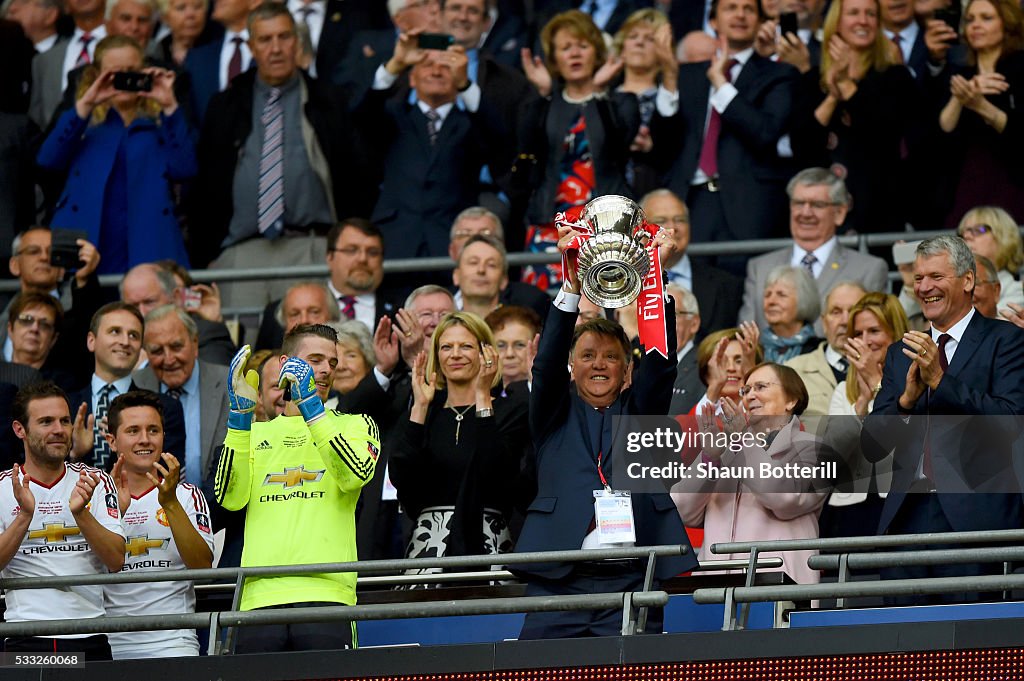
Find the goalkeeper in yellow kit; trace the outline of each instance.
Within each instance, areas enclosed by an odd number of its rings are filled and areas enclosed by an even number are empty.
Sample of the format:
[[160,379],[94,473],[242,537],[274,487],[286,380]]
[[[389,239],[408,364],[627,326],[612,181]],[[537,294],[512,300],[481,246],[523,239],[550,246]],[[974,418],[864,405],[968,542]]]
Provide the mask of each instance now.
[[[296,326],[283,340],[280,384],[291,396],[284,413],[268,422],[253,422],[259,379],[255,371],[242,372],[251,350],[245,345],[231,361],[228,428],[217,472],[215,491],[217,501],[228,510],[247,508],[242,567],[355,561],[357,557],[354,513],[360,490],[371,479],[380,448],[378,427],[369,416],[324,410],[337,361],[335,330],[320,324]],[[300,607],[356,603],[356,573],[246,578],[240,609]],[[241,627],[236,652],[333,649],[356,646],[354,624],[314,623]]]

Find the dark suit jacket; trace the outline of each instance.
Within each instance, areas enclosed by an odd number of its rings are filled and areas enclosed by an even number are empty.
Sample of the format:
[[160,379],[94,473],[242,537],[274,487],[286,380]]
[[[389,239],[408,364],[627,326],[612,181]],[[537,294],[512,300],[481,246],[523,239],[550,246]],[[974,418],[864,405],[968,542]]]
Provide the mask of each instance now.
[[508,10],[499,10],[499,14],[481,46],[481,50],[491,55],[496,62],[504,66],[517,70],[521,68],[520,49],[527,45],[527,37],[526,26],[522,16]]
[[1018,486],[1011,472],[1010,444],[1019,434],[1020,415],[1024,413],[1024,331],[1007,322],[988,319],[976,311],[956,349],[948,370],[935,391],[926,390],[908,414],[897,409],[910,361],[903,353],[904,344],[899,341],[888,347],[881,388],[861,438],[865,458],[875,463],[894,450],[892,486],[881,513],[879,532],[886,532],[914,482],[926,447],[930,448],[934,483],[942,510],[954,531],[1018,528],[1021,521],[1021,499]]
[[676,372],[676,378],[672,388],[672,397],[668,415],[673,416],[683,414],[688,414],[699,401],[706,391],[706,387],[700,379],[697,360],[697,348],[695,344],[678,362]]
[[519,282],[510,282],[506,288],[502,291],[499,300],[502,305],[515,305],[531,309],[536,312],[542,321],[545,319],[551,306],[551,298],[546,293],[535,286]]
[[0,260],[7,260],[11,255],[10,248],[14,235],[35,223],[35,193],[34,189],[36,174],[32,141],[39,131],[25,114],[0,112]]
[[[668,324],[668,347],[671,360],[654,353],[647,356],[635,373],[633,382],[599,418],[603,419],[601,442],[590,442],[588,420],[598,413],[579,397],[569,379],[565,366],[577,315],[559,310],[552,305],[541,339],[538,354],[534,364],[529,410],[531,434],[536,448],[537,496],[529,506],[516,551],[520,552],[580,549],[594,515],[593,491],[602,485],[596,469],[599,449],[602,453],[602,469],[606,478],[612,480],[612,460],[622,453],[611,450],[613,417],[617,415],[667,413],[676,373],[674,324]],[[667,493],[633,495],[633,507],[637,546],[689,543],[675,505]],[[656,577],[664,579],[694,568],[698,563],[692,551],[681,557],[658,559]],[[527,574],[556,579],[568,576],[573,566],[563,563],[528,564],[516,570]],[[667,319],[674,319],[674,306],[670,302],[665,304]]]
[[405,100],[387,99],[391,91],[370,91],[360,117],[381,152],[384,162],[380,194],[371,220],[381,228],[390,258],[411,258],[421,255],[444,257],[448,251],[450,226],[459,212],[477,202],[483,143],[478,116],[454,106],[445,118],[435,144],[431,146],[427,132],[427,119],[416,104]]
[[343,88],[349,96],[350,105],[354,111],[362,102],[362,97],[371,89],[375,72],[378,66],[387,61],[392,56],[397,36],[395,27],[357,31],[347,45],[347,49],[343,57],[330,74],[319,70],[319,78],[329,78],[331,82]]
[[[784,189],[787,180],[786,166],[777,155],[777,142],[788,131],[798,73],[793,67],[763,58],[754,53],[740,72],[735,84],[738,94],[721,115],[721,128],[718,145],[718,166],[721,189],[721,200],[729,234],[717,236],[716,240],[767,238],[784,234],[788,214]],[[686,197],[699,162],[707,117],[710,87],[706,74],[709,62],[681,65],[679,73],[680,108],[673,117],[667,119],[656,113],[651,123],[651,133],[654,140],[653,161],[668,169],[667,186],[679,196]]]
[[228,366],[237,350],[226,325],[222,322],[215,322],[193,315],[192,317],[198,327],[198,341],[200,357],[203,361]]
[[691,259],[691,267],[693,287],[693,293],[697,300],[701,318],[701,322],[694,341],[698,345],[704,337],[717,330],[733,326],[735,321],[735,311],[741,306],[743,282],[737,277],[725,271],[698,261]]
[[[165,394],[157,393],[163,410],[164,442],[163,451],[171,453],[184,465],[186,436],[184,416],[182,406],[180,402]],[[93,399],[91,387],[88,385],[82,389],[69,395],[69,400],[73,416],[82,403],[87,404],[87,413],[92,414],[92,407]],[[108,461],[104,462],[94,461],[92,453],[83,461],[88,465],[102,468],[109,473],[117,459],[113,457]],[[139,386],[133,381],[129,390],[140,390]]]
[[316,49],[316,72],[319,78],[330,79],[335,70],[345,57],[346,51],[356,33],[362,30],[387,28],[391,22],[386,10],[386,4],[373,0],[327,0],[325,11],[325,18]]
[[[277,321],[276,316],[281,300],[269,302],[263,311],[255,347],[257,349],[276,349],[282,346],[284,335],[284,329]],[[376,302],[375,325],[383,316],[392,315],[399,307],[398,299],[394,299],[379,290],[376,294]],[[370,329],[371,335],[375,332],[375,327]]]
[[[631,13],[639,9],[653,6],[651,0],[619,0],[605,26],[599,28],[613,37]],[[543,2],[539,1],[535,2],[535,8],[540,17],[537,23],[538,30],[546,24],[555,14],[572,9],[579,9],[587,4],[587,0],[547,0]],[[683,36],[677,36],[678,40]]]
[[215,21],[208,22],[210,36],[206,42],[194,46],[188,51],[182,69],[189,74],[191,82],[191,107],[196,121],[201,126],[210,101],[220,90],[220,55],[225,33],[223,27]]

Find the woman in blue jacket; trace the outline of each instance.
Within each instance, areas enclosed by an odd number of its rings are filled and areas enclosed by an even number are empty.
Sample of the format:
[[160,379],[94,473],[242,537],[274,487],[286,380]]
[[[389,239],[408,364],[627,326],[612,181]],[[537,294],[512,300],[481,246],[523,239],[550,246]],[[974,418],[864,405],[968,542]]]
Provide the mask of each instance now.
[[[175,184],[196,175],[196,161],[187,123],[173,92],[175,73],[163,69],[143,68],[143,51],[136,42],[125,36],[108,36],[97,45],[93,67],[84,74],[75,106],[63,114],[40,149],[37,160],[43,168],[67,172],[67,180],[51,221],[52,228],[85,230],[87,240],[97,245],[102,257],[99,273],[121,273],[137,264],[169,257],[188,267],[181,230],[175,212]],[[152,89],[139,92],[115,89],[115,72],[141,72],[152,75]]]

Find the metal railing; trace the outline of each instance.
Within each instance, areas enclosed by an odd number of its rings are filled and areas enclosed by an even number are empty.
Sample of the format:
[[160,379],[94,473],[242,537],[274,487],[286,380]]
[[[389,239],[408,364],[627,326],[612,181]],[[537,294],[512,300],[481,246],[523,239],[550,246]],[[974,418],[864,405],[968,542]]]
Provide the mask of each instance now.
[[[290,278],[310,278],[327,277],[328,271],[326,264],[312,265],[248,268],[194,270],[189,273],[198,282],[208,283],[212,282],[245,281]],[[692,256],[739,255],[752,255],[790,246],[793,240],[786,238],[728,242],[692,243],[687,247],[687,253]],[[842,245],[865,252],[871,247],[888,246],[902,240],[917,240],[950,233],[948,229],[934,231],[894,232],[838,237]],[[452,270],[452,260],[446,257],[386,260],[384,264],[384,274]],[[509,266],[517,266],[555,263],[561,261],[557,252],[547,253],[514,252],[508,254]],[[116,286],[124,276],[117,274],[99,276],[101,286]],[[0,292],[15,292],[19,290],[18,280],[0,281]]]
[[[710,546],[713,554],[748,553],[751,565],[760,560],[762,552],[809,551],[829,551],[838,555],[821,555],[809,557],[807,565],[813,569],[835,569],[840,572],[837,583],[784,586],[754,586],[749,574],[744,587],[707,588],[694,591],[695,603],[725,603],[724,631],[745,627],[748,612],[747,603],[786,600],[798,601],[837,598],[837,607],[843,608],[847,598],[881,596],[922,595],[967,591],[1006,591],[1024,587],[1024,575],[1009,575],[1010,561],[1024,555],[1024,547],[986,547],[968,550],[943,549],[923,551],[860,555],[850,552],[913,546],[989,544],[1014,542],[1024,544],[1024,530],[994,530],[986,531],[782,540],[717,543]],[[988,562],[1004,562],[1004,575],[893,580],[869,583],[849,581],[851,568],[938,564],[943,562],[971,563]],[[955,560],[943,561],[949,555]],[[740,605],[738,618],[735,605]]]
[[[690,549],[688,545],[664,545],[651,547],[543,552],[438,558],[388,560],[283,566],[208,569],[1,579],[0,587],[6,590],[19,589],[64,588],[75,586],[234,578],[233,601],[230,611],[220,612],[7,623],[0,624],[0,636],[42,636],[207,627],[211,628],[209,654],[221,654],[233,650],[234,628],[240,626],[345,620],[350,621],[462,615],[623,608],[623,636],[644,631],[647,608],[664,606],[668,598],[665,592],[652,590],[656,558],[685,555]],[[239,607],[245,578],[256,577],[351,572],[374,573],[438,567],[451,569],[491,567],[496,561],[508,566],[544,562],[575,562],[626,559],[647,561],[644,585],[640,591],[576,596],[473,599],[446,603],[406,603],[354,606],[330,606],[280,610],[241,611]],[[744,565],[747,561],[713,561],[704,568],[708,570]],[[407,575],[405,581],[433,581],[442,575]],[[443,581],[465,581],[463,573],[454,573]],[[489,572],[474,574],[494,580],[496,573]],[[220,633],[222,626],[229,629],[223,644]],[[771,560],[755,567],[778,567]]]

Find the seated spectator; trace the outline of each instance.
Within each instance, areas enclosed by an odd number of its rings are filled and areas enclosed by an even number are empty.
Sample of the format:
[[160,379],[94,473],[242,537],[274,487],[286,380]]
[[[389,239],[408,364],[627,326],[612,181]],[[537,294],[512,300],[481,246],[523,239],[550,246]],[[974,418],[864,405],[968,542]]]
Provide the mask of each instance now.
[[[93,370],[89,384],[78,391],[69,394],[70,404],[76,409],[83,404],[86,413],[94,416],[92,447],[84,455],[83,463],[108,472],[112,470],[116,459],[106,439],[107,429],[106,417],[112,401],[117,397],[137,389],[131,375],[138,361],[142,349],[144,322],[142,315],[135,307],[122,302],[114,302],[101,307],[93,316],[86,342],[92,361]],[[184,414],[180,402],[167,395],[158,395],[162,406],[163,441],[161,451],[167,451],[183,462],[186,455]]]
[[[280,352],[278,348],[273,350],[262,350],[254,352],[246,366],[246,373],[255,369],[260,379],[260,387],[259,400],[255,409],[256,421],[261,422],[270,421],[284,413],[286,402],[284,398],[284,389],[279,386],[276,381],[280,374]],[[266,353],[253,365],[254,359],[261,356],[261,353]]]
[[[839,281],[857,281],[868,291],[887,290],[887,265],[884,260],[849,249],[839,244],[836,236],[837,228],[843,224],[852,200],[843,180],[826,168],[807,168],[792,178],[786,188],[789,197],[790,229],[793,245],[751,259],[748,264],[743,297],[743,304],[738,317],[740,321],[753,319],[761,329],[766,326],[762,303],[766,277],[771,270],[780,265],[806,268],[811,273],[822,303],[827,292]],[[816,326],[817,333],[821,334],[824,330]]]
[[920,241],[902,242],[893,245],[893,261],[897,268],[902,284],[898,297],[911,329],[919,331],[926,331],[929,325],[928,321],[924,318],[919,301],[914,292],[914,279],[913,268],[915,257],[915,250]]
[[641,196],[658,187],[658,170],[649,162],[648,155],[653,148],[649,126],[656,109],[655,101],[660,81],[666,76],[675,83],[678,67],[673,50],[672,32],[666,16],[657,9],[639,9],[629,16],[615,35],[612,46],[616,65],[621,65],[622,81],[615,91],[635,94],[638,102],[640,118],[640,129],[630,148],[631,153],[626,168],[626,178],[635,195]]
[[203,293],[197,309],[185,310],[187,298],[177,282],[173,273],[155,263],[144,263],[133,268],[126,273],[119,286],[122,301],[137,307],[144,317],[158,307],[173,305],[187,312],[197,328],[200,357],[205,361],[225,365],[229,362],[235,351],[235,345],[227,328],[220,317],[220,299]]
[[839,168],[856,200],[845,223],[846,228],[862,232],[903,230],[916,200],[915,183],[905,176],[907,156],[917,150],[917,135],[927,128],[922,92],[908,69],[896,60],[896,50],[879,27],[879,0],[843,0],[832,4],[825,21],[820,69],[809,71],[802,78],[791,131],[792,150],[799,165]]
[[494,334],[497,352],[501,362],[502,384],[507,389],[510,384],[521,381],[532,382],[532,364],[541,327],[541,319],[530,309],[517,306],[504,306],[496,309],[487,315],[485,321]]
[[[416,524],[405,556],[411,559],[449,555],[496,554],[510,552],[514,544],[508,522],[515,492],[507,482],[517,478],[528,437],[525,392],[495,397],[491,392],[501,383],[500,366],[493,335],[483,320],[469,312],[456,312],[444,317],[433,334],[429,355],[422,351],[414,362],[412,377],[413,405],[390,460],[390,471],[402,505]],[[426,568],[410,574],[428,574],[441,571],[437,568]]]
[[714,37],[702,30],[694,30],[685,34],[679,41],[676,47],[676,57],[679,64],[683,64],[703,62],[710,62],[716,54],[717,44]]
[[43,377],[56,383],[66,391],[76,388],[76,381],[73,375],[59,367],[55,361],[50,360],[51,352],[63,327],[64,313],[59,301],[48,294],[29,292],[18,294],[10,306],[7,333],[12,345],[11,362],[39,370]]
[[[100,254],[92,243],[78,239],[80,265],[75,271],[72,284],[64,284],[65,270],[51,265],[52,234],[49,228],[33,226],[15,237],[12,243],[12,256],[9,262],[9,270],[19,281],[21,292],[35,292],[48,294],[59,298],[63,309],[69,317],[68,332],[64,332],[64,340],[59,342],[57,353],[65,357],[64,366],[72,370],[81,363],[89,364],[84,347],[84,332],[94,311],[102,305],[102,294],[95,272],[100,260]],[[3,359],[11,361],[11,343],[7,335],[9,304],[0,315],[0,335],[3,339]]]
[[[338,334],[337,350],[338,362],[334,372],[331,395],[325,404],[330,410],[338,408],[339,397],[352,392],[371,372],[377,361],[373,346],[373,340],[368,330],[361,323],[349,320],[345,322],[335,322],[332,326]],[[373,413],[364,407],[363,411],[376,419]]]
[[866,292],[857,282],[840,282],[827,295],[821,317],[826,339],[814,350],[794,357],[784,363],[797,372],[807,389],[809,398],[808,405],[801,417],[806,429],[816,432],[820,417],[827,415],[834,390],[837,384],[846,378],[849,364],[846,357],[846,346],[848,334],[849,310]]
[[[383,237],[379,229],[372,223],[361,218],[347,218],[328,231],[326,260],[329,272],[326,284],[344,319],[356,319],[373,331],[382,316],[393,314],[399,305],[392,291],[383,286],[383,263],[385,251]],[[284,329],[278,319],[281,300],[274,300],[264,310],[256,343],[257,348],[279,347],[283,339]]]
[[26,37],[32,42],[36,54],[40,54],[53,47],[60,38],[57,32],[57,24],[62,12],[62,3],[57,0],[13,0],[7,4],[5,18],[20,24]]
[[454,295],[457,308],[474,314],[482,318],[500,306],[499,300],[501,291],[508,283],[507,256],[503,245],[492,237],[478,236],[469,238],[461,250],[452,274],[452,280],[457,289]]
[[[492,237],[505,246],[507,252],[507,242],[501,221],[495,213],[481,206],[473,206],[462,211],[455,219],[451,226],[448,250],[449,257],[457,263],[462,249],[471,237],[476,236]],[[543,319],[550,305],[550,297],[533,286],[517,281],[508,281],[501,289],[499,299],[501,305],[512,305],[529,307]]]
[[121,273],[135,265],[162,257],[171,257],[184,264],[188,263],[169,182],[188,180],[196,173],[195,158],[188,125],[173,92],[174,73],[160,69],[145,69],[153,79],[152,89],[136,93],[117,90],[113,84],[117,71],[142,71],[143,52],[136,42],[123,36],[109,36],[97,45],[96,67],[84,78],[75,108],[63,114],[41,148],[36,161],[47,170],[68,170],[68,179],[52,220],[53,225],[86,231],[88,241],[97,244],[104,257],[99,266],[99,273]]
[[[804,470],[817,468],[821,460],[822,444],[816,437],[802,430],[799,417],[807,403],[807,392],[795,371],[782,365],[766,363],[757,366],[744,377],[745,385],[741,388],[742,406],[731,399],[725,400],[721,419],[709,407],[697,416],[701,431],[716,436],[726,432],[731,438],[740,433],[753,434],[754,443],[735,447],[705,447],[700,454],[700,464],[712,467],[753,467],[753,476],[726,478],[694,475],[672,486],[672,497],[686,527],[704,527],[704,541],[697,559],[730,559],[738,556],[709,553],[714,543],[751,541],[768,537],[775,539],[816,539],[819,535],[818,516],[827,496],[827,484],[797,476],[763,476],[759,474],[762,464],[779,470],[791,465]],[[782,571],[798,583],[818,583],[820,572],[807,568],[807,559],[818,551],[792,551],[773,553],[769,551],[762,554],[780,556],[783,561]]]
[[[126,543],[125,570],[138,572],[211,568],[214,541],[209,507],[200,489],[181,480],[180,460],[163,449],[164,433],[161,402],[156,394],[146,391],[133,391],[118,396],[110,404],[106,441],[118,462],[112,474],[118,485],[118,496]],[[147,616],[195,613],[195,589],[192,581],[162,581],[150,583],[104,585],[103,590],[106,616]],[[109,633],[108,638],[114,659],[199,656],[199,645],[195,629]]]
[[[525,74],[541,95],[522,114],[520,121],[520,153],[516,168],[517,181],[523,184],[517,189],[529,198],[526,250],[541,253],[553,250],[559,238],[553,220],[555,215],[605,194],[632,195],[625,176],[625,163],[639,127],[639,112],[636,98],[632,93],[615,92],[606,97],[602,96],[617,69],[607,62],[607,51],[601,32],[588,15],[575,9],[554,16],[544,27],[541,36],[544,60],[524,49],[522,64]],[[545,291],[555,291],[561,283],[561,267],[554,265],[524,267],[523,280]]]
[[199,357],[198,330],[193,318],[184,311],[172,305],[166,305],[152,310],[146,315],[143,345],[150,363],[133,374],[134,383],[140,388],[167,395],[180,402],[185,416],[186,446],[183,469],[185,481],[202,488],[206,494],[212,492],[214,470],[219,444],[218,436],[222,436],[226,428],[226,396],[223,391],[227,370],[226,366],[207,362]]
[[657,189],[644,196],[639,202],[649,222],[659,225],[672,239],[659,249],[662,267],[669,281],[691,292],[696,298],[702,314],[696,340],[697,344],[709,333],[735,324],[735,310],[739,309],[742,296],[742,281],[733,274],[707,264],[700,259],[690,258],[686,251],[691,241],[690,213],[687,207],[670,189]]
[[203,37],[206,27],[208,0],[167,0],[163,4],[163,9],[160,14],[160,20],[168,29],[167,34],[161,39],[150,44],[148,54],[158,58],[163,61],[180,67],[184,66],[189,50]]
[[704,387],[699,375],[697,357],[698,353],[697,342],[698,331],[702,321],[698,300],[693,293],[675,284],[669,284],[665,290],[674,300],[676,318],[675,322],[678,348],[676,355],[677,364],[676,377],[673,387],[672,401],[668,412],[670,416],[689,413],[700,399],[704,391]]
[[1001,290],[997,305],[1000,308],[1006,308],[1011,304],[1024,305],[1024,291],[1017,277],[1024,260],[1024,251],[1017,223],[1011,215],[1001,208],[993,206],[981,206],[970,209],[960,221],[957,231],[974,254],[984,256],[995,265]]
[[287,332],[299,325],[306,324],[323,324],[337,321],[342,317],[336,301],[326,285],[319,281],[307,281],[295,284],[289,288],[277,309],[275,319],[279,326]]
[[773,269],[766,279],[763,298],[763,310],[767,325],[762,331],[761,344],[764,348],[766,362],[782,363],[802,354],[813,351],[821,340],[815,336],[813,324],[818,318],[821,310],[814,282],[805,269],[782,265]]
[[892,457],[871,463],[861,453],[859,424],[873,409],[874,400],[881,387],[886,351],[908,331],[908,321],[897,298],[890,294],[874,292],[865,295],[850,308],[849,338],[846,342],[846,354],[851,364],[846,379],[839,383],[832,394],[828,420],[824,437],[843,462],[847,480],[832,493],[821,520],[822,536],[859,536],[872,534],[877,527],[885,494],[891,482]]
[[1001,205],[1018,222],[1024,221],[1024,174],[1018,161],[1024,148],[1017,132],[1019,111],[1014,99],[1024,86],[1024,11],[1015,0],[970,0],[964,10],[963,35],[967,45],[969,66],[963,68],[947,67],[940,82],[949,81],[948,99],[938,118],[942,134],[943,159],[952,180],[947,196],[952,196],[945,223],[952,228],[958,216],[979,205]]
[[973,294],[973,304],[977,311],[985,317],[993,319],[1000,319],[997,305],[1001,292],[1001,286],[995,266],[992,261],[980,254],[974,254],[977,270],[977,277]]

